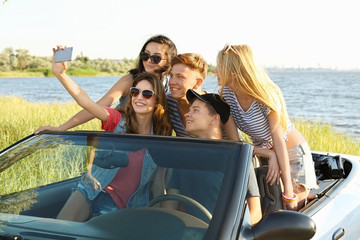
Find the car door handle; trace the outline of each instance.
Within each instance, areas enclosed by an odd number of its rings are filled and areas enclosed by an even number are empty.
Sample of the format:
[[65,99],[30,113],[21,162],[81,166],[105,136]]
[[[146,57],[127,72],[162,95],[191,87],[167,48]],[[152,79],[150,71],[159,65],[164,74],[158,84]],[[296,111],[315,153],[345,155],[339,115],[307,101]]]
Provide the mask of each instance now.
[[345,230],[342,228],[337,229],[334,233],[333,232],[332,240],[337,240],[344,236],[345,234]]

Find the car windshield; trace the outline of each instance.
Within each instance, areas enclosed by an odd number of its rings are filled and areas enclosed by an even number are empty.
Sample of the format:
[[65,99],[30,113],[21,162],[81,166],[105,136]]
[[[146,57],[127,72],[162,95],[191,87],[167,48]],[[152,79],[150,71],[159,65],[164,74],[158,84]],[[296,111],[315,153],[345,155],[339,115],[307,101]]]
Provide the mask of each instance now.
[[[147,210],[154,209],[168,214],[162,221],[167,224],[173,224],[180,219],[187,228],[198,229],[201,235],[206,231],[219,199],[227,199],[228,190],[232,185],[234,169],[236,169],[242,144],[234,142],[147,136],[110,134],[101,132],[80,132],[74,133],[69,132],[60,134],[49,133],[32,136],[0,153],[0,212],[12,216],[28,216],[55,219],[72,193],[77,190],[84,194],[89,201],[97,198],[98,194],[108,194],[119,209],[117,212],[133,212],[137,209]],[[94,223],[100,218],[104,221],[115,213],[99,211],[85,221]],[[162,198],[166,193],[174,198]],[[14,217],[11,222],[22,221]],[[120,222],[122,213],[117,213]],[[130,224],[127,216],[126,225]],[[90,205],[95,208],[95,202]],[[103,203],[96,202],[97,206]]]

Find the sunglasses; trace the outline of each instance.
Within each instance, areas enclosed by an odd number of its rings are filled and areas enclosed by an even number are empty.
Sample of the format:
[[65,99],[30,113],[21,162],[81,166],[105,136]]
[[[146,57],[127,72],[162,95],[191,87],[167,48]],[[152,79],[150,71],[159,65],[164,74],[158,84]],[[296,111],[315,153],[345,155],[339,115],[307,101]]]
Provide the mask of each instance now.
[[147,89],[146,89],[142,91],[139,88],[133,87],[130,88],[130,93],[132,97],[137,97],[141,92],[142,94],[145,99],[149,99],[155,94],[154,91]]
[[164,59],[160,58],[162,57],[158,55],[151,55],[147,52],[140,52],[140,56],[139,56],[142,61],[147,61],[150,57],[150,61],[154,64],[158,64]]
[[222,50],[222,54],[226,54],[229,50],[232,50],[234,53],[235,51],[231,44],[226,44]]

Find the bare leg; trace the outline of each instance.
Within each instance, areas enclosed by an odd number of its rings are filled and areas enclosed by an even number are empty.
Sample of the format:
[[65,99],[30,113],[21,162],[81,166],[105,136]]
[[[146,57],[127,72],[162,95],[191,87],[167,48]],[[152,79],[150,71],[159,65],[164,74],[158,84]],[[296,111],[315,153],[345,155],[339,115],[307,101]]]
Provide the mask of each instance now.
[[77,190],[72,193],[72,194],[67,201],[62,209],[59,213],[57,217],[57,219],[67,220],[72,221],[83,222],[87,220],[89,216],[90,212],[90,207],[86,199],[82,193]]

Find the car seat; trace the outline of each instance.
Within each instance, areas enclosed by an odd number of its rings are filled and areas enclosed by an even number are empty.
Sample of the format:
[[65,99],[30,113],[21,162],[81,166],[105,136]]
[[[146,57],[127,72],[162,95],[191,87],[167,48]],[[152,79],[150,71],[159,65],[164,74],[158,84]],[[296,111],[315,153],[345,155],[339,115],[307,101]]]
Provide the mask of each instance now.
[[266,182],[266,176],[268,168],[266,164],[262,166],[258,167],[255,168],[255,172],[259,189],[260,195],[261,205],[263,216],[273,211],[280,210],[278,209],[283,209],[282,199],[281,195],[282,193],[281,186],[276,184],[271,185],[267,183]]

